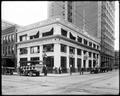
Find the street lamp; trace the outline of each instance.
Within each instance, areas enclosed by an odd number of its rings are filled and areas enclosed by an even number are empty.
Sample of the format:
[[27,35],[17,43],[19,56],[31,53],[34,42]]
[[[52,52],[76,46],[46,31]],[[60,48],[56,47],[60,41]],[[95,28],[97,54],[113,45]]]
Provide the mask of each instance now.
[[42,54],[43,58],[43,65],[47,64],[46,63],[46,56],[47,58],[46,50],[43,50],[43,56]]

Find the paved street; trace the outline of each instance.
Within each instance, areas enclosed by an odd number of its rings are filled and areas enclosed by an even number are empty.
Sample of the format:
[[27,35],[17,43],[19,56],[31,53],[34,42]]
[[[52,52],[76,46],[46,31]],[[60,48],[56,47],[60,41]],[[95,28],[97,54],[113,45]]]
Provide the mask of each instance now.
[[45,78],[43,75],[39,77],[33,77],[19,76],[15,75],[11,76],[7,75],[2,75],[2,94],[5,95],[13,95],[11,94],[18,95],[34,95],[51,94],[87,94],[91,94],[95,95],[104,94],[118,94],[119,92],[119,71],[117,70],[118,71],[113,70],[106,73],[92,74],[87,73],[87,72],[83,75],[79,75],[79,73],[75,73],[70,76],[70,74],[48,74],[47,78],[46,76]]

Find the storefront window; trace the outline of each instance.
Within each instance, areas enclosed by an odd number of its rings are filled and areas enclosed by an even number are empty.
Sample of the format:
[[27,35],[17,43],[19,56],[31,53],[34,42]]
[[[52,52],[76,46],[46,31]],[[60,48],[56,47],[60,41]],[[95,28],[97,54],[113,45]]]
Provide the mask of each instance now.
[[67,61],[66,57],[62,56],[61,57],[61,64],[62,72],[67,72]]

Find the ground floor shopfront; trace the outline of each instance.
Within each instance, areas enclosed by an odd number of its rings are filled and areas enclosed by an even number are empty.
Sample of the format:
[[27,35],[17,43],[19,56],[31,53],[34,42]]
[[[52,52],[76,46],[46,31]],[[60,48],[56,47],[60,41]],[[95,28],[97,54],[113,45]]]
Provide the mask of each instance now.
[[10,73],[9,72],[10,70],[15,71],[16,71],[16,65],[17,67],[16,62],[16,58],[14,57],[2,57],[1,65],[2,69],[2,74]]
[[[34,42],[25,43],[18,45],[17,52],[17,65],[18,67],[22,65],[18,62],[22,61],[39,60],[44,61],[47,66],[48,70],[48,72],[52,72],[55,67],[57,68],[61,67],[63,73],[65,72],[69,72],[69,68],[71,64],[72,66],[72,70],[73,72],[77,72],[81,69],[79,68],[84,68],[86,71],[96,66],[100,66],[100,55],[99,51],[87,48],[87,47],[82,46],[75,44],[74,43],[63,40],[51,38],[51,39],[44,41],[39,41],[32,43]],[[20,50],[23,50],[24,47],[24,52]],[[52,40],[52,44],[51,42]]]
[[102,53],[101,56],[101,67],[108,67],[113,68],[114,66],[115,60],[114,56],[112,56]]

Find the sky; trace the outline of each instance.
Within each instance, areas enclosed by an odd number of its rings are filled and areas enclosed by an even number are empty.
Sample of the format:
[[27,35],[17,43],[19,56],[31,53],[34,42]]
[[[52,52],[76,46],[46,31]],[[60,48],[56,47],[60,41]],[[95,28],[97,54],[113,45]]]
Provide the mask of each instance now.
[[[47,19],[48,15],[48,1],[2,1],[1,14],[2,12],[2,20],[7,20],[5,21],[11,22],[17,24],[21,26],[24,26],[34,23]],[[115,48],[114,46],[115,50],[119,50],[119,5],[118,1],[115,1]]]

